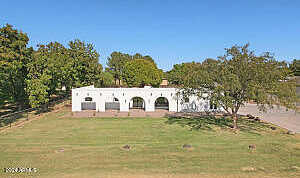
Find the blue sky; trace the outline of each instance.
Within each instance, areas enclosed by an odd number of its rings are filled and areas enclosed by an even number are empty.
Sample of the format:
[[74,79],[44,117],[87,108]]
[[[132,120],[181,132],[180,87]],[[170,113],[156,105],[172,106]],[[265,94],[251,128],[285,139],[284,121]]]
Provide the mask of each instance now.
[[57,41],[65,45],[71,40],[77,38],[94,44],[96,49],[100,54],[100,63],[105,65],[107,58],[113,50],[132,54],[136,52],[153,57],[160,68],[167,70],[171,69],[174,64],[191,61],[201,61],[209,57],[214,58],[224,54],[224,49],[236,44],[241,45],[249,42],[251,48],[259,54],[265,51],[272,52],[278,60],[290,61],[295,58],[300,59],[300,0],[250,0],[246,1],[238,0],[225,1],[221,0],[210,0],[206,1],[196,0],[187,0],[181,1],[177,0],[110,0],[102,1],[91,0],[81,1],[77,0],[25,1],[10,1],[6,0],[1,2],[0,11],[0,26],[8,23],[29,34],[31,47],[41,43],[47,43],[51,41]]

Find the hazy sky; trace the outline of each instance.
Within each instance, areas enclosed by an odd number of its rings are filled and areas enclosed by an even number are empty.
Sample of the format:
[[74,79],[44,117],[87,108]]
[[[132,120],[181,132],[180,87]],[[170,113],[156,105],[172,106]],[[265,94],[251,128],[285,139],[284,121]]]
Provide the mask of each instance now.
[[99,1],[93,0],[67,0],[35,1],[25,0],[15,1],[3,0],[0,4],[0,26],[8,23],[25,32],[30,36],[30,46],[35,46],[39,43],[47,43],[51,41],[57,41],[65,45],[71,40],[76,38],[88,42],[93,43],[100,54],[100,63],[105,65],[107,58],[113,50],[132,54],[136,52],[153,57],[160,68],[167,70],[171,69],[173,64],[191,61],[201,61],[209,57],[214,58],[224,54],[224,48],[228,48],[235,44],[241,45],[249,42],[251,48],[259,54],[265,51],[273,52],[277,59],[290,61],[295,58],[300,59],[300,0],[294,0],[209,0],[205,1],[197,0],[114,0]]

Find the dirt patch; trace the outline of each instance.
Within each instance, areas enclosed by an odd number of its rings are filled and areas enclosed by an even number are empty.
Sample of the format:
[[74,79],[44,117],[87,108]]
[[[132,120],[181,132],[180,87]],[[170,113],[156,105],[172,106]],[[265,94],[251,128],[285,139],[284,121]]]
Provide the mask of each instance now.
[[241,170],[244,171],[249,172],[258,170],[256,168],[252,167],[242,167]]
[[170,112],[166,110],[159,109],[153,112],[145,112],[144,110],[136,109],[132,109],[128,112],[122,112],[114,110],[110,110],[103,112],[98,112],[89,110],[77,112],[72,112],[71,116],[77,118],[97,117],[106,118],[110,118],[117,117],[115,118],[132,117],[137,118],[141,117],[158,118],[165,117],[169,114],[171,114],[175,112]]

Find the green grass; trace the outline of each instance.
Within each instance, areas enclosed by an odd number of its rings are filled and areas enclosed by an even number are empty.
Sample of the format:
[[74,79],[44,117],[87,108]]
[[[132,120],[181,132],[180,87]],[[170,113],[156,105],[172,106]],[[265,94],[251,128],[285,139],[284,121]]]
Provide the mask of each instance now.
[[[146,176],[163,177],[167,175],[172,175],[180,177],[192,176],[220,177],[224,176],[233,177],[295,177],[300,176],[300,170],[296,170],[300,165],[300,135],[288,135],[281,129],[272,130],[266,125],[262,128],[250,130],[242,129],[237,135],[229,129],[213,125],[210,129],[194,126],[198,122],[183,120],[172,120],[164,118],[63,118],[64,112],[49,113],[45,118],[30,122],[21,128],[14,128],[0,135],[0,165],[2,170],[6,167],[34,167],[38,169],[38,173],[8,173],[0,172],[0,177],[20,176],[49,177],[103,177],[112,175],[122,177],[141,177]],[[182,144],[191,144],[194,149],[187,150],[182,148]],[[248,147],[251,143],[256,145],[256,151],[249,151]],[[256,171],[249,171],[241,170],[246,167],[253,167]],[[128,151],[121,148],[127,144],[133,148]],[[58,151],[63,148],[63,152]]]

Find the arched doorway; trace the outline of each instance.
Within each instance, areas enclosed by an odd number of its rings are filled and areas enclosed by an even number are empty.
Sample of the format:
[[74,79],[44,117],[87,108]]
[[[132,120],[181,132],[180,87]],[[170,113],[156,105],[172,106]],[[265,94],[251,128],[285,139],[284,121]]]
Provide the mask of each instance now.
[[119,112],[120,108],[120,103],[118,98],[113,98],[113,100],[109,102],[105,102],[105,110],[118,110]]
[[169,103],[167,98],[163,97],[160,97],[156,99],[155,102],[155,110],[158,109],[169,110]]
[[85,97],[83,102],[81,102],[81,110],[96,110],[96,102],[94,102],[92,97]]
[[130,100],[129,105],[129,109],[140,109],[145,110],[145,102],[143,98],[139,97],[134,97]]

